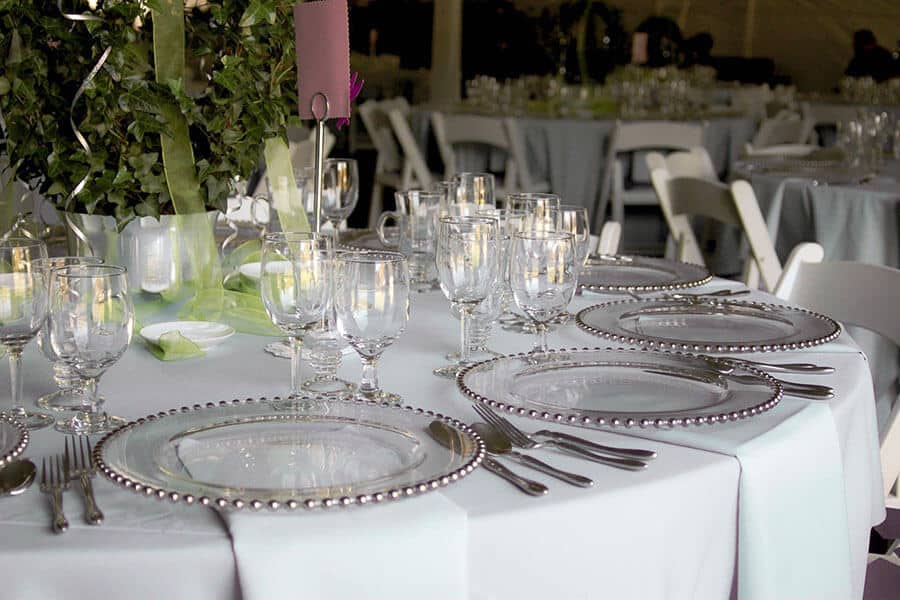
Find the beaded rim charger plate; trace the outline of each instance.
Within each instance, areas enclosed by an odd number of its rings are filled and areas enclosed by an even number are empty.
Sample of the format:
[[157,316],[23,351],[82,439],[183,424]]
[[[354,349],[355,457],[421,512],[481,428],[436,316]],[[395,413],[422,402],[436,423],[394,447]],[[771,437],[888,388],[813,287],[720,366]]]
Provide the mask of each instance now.
[[586,427],[668,427],[713,424],[752,417],[772,408],[782,399],[782,387],[774,378],[746,364],[726,363],[709,357],[671,352],[606,348],[582,348],[518,354],[499,357],[472,366],[462,371],[457,378],[458,387],[467,398],[514,414]]
[[829,317],[800,308],[758,302],[723,300],[712,298],[692,299],[657,299],[625,300],[591,306],[580,311],[576,317],[576,325],[585,332],[619,343],[653,348],[712,353],[738,353],[784,351],[798,350],[830,342],[840,336],[841,326]]
[[12,416],[6,413],[0,413],[0,467],[4,466],[18,458],[25,450],[29,442],[29,434],[26,427]]
[[[93,451],[100,471],[113,482],[142,495],[223,509],[289,509],[373,504],[419,495],[456,482],[480,465],[485,451],[483,443],[464,423],[424,409],[352,400],[326,401],[320,398],[298,398],[291,409],[280,408],[263,398],[214,403],[174,409],[138,419],[105,436]],[[443,420],[459,438],[450,450],[431,438],[427,429],[433,420]]]
[[601,293],[616,293],[666,291],[696,287],[708,283],[711,279],[711,274],[705,267],[688,263],[658,258],[616,255],[591,257],[585,266],[579,272],[579,286],[582,290]]

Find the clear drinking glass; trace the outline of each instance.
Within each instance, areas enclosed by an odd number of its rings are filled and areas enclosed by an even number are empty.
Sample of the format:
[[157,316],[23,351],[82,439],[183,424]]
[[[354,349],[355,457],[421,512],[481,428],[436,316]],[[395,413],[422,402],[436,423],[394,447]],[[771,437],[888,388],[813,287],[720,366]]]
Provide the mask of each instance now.
[[382,390],[379,385],[377,371],[377,361],[386,348],[403,333],[409,318],[409,299],[410,283],[407,259],[401,253],[373,252],[347,252],[338,259],[335,292],[335,302],[338,330],[360,356],[363,364],[361,379],[354,397],[360,399],[383,402],[400,402],[399,395]]
[[276,403],[277,407],[289,409],[301,407],[297,399],[301,394],[301,346],[304,336],[322,321],[326,313],[332,292],[330,263],[333,258],[334,237],[327,233],[281,232],[268,234],[264,239],[261,255],[260,284],[261,295],[266,311],[273,323],[289,338],[291,345],[291,385],[289,398]]
[[510,285],[516,304],[535,324],[538,334],[536,350],[547,351],[547,323],[565,311],[575,292],[577,279],[576,253],[573,235],[565,232],[551,231],[522,231],[514,236],[511,252],[509,271]]
[[47,248],[42,242],[28,238],[10,237],[0,244],[0,343],[6,348],[10,365],[11,397],[11,411],[14,416],[30,428],[35,429],[45,427],[53,423],[54,419],[48,415],[26,411],[22,405],[22,393],[21,358],[24,347],[41,329],[47,314],[47,283],[39,269],[33,266],[33,261],[47,257]]
[[557,221],[557,230],[567,232],[573,234],[576,251],[576,259],[579,270],[585,266],[590,252],[590,234],[587,208],[575,205],[561,205],[559,211]]
[[[55,411],[68,411],[79,410],[83,405],[83,383],[78,375],[54,353],[50,339],[49,323],[45,322],[37,336],[38,346],[51,363],[54,381],[57,387],[56,391],[44,395],[37,399],[37,405],[43,409]],[[32,263],[33,267],[41,272],[45,282],[49,283],[51,269],[69,266],[103,264],[103,259],[95,257],[67,256],[36,259]]]
[[337,158],[330,158],[325,160],[323,178],[322,202],[321,206],[322,214],[335,230],[339,229],[340,224],[351,215],[357,204],[359,193],[359,179],[357,162],[353,159]]
[[410,190],[395,194],[398,211],[408,217],[408,255],[410,274],[415,291],[421,292],[433,290],[435,281],[434,267],[435,243],[437,224],[441,214],[441,193],[416,190]]
[[494,196],[495,183],[494,176],[489,173],[475,173],[463,172],[455,175],[452,180],[455,185],[455,203],[460,204],[474,204],[480,207],[493,207],[495,204],[495,194]]
[[470,361],[468,336],[469,332],[469,320],[479,303],[485,300],[491,292],[499,274],[498,222],[494,219],[486,217],[443,217],[439,223],[436,261],[442,292],[460,312],[460,355],[458,363],[434,370],[437,376],[454,377],[460,368],[467,365]]
[[54,353],[84,381],[83,405],[69,420],[57,423],[56,429],[64,433],[88,435],[107,432],[125,423],[124,419],[99,411],[98,382],[103,373],[125,353],[132,338],[134,311],[127,284],[127,271],[123,266],[103,265],[74,265],[51,269],[49,293],[49,318],[50,340]]
[[556,194],[529,192],[521,192],[508,195],[504,202],[504,208],[523,212],[524,216],[519,226],[519,230],[532,229],[554,230],[558,225],[557,220],[560,208],[560,198]]

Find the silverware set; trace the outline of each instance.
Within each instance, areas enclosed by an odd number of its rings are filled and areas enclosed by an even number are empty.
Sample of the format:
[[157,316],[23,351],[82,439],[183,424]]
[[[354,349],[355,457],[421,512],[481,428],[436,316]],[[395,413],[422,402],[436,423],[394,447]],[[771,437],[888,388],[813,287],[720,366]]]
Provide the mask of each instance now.
[[580,487],[591,487],[594,481],[581,475],[561,470],[535,458],[513,449],[513,447],[528,450],[546,447],[551,447],[572,456],[613,467],[631,471],[640,471],[648,466],[648,462],[657,456],[653,450],[615,447],[600,444],[569,434],[544,430],[529,434],[517,427],[508,420],[481,403],[472,407],[487,423],[477,423],[472,426],[485,442],[489,455],[484,464],[487,470],[508,481],[526,494],[537,496],[546,494],[549,490],[544,484],[521,476],[501,464],[496,457],[504,457],[565,482]]
[[101,525],[104,517],[97,504],[93,491],[92,480],[96,472],[92,457],[90,441],[85,435],[75,438],[67,437],[63,454],[41,459],[41,470],[40,490],[49,496],[53,517],[52,528],[55,533],[65,533],[70,525],[64,513],[64,492],[69,489],[70,483],[76,483],[81,487],[85,502],[85,522],[91,525]]

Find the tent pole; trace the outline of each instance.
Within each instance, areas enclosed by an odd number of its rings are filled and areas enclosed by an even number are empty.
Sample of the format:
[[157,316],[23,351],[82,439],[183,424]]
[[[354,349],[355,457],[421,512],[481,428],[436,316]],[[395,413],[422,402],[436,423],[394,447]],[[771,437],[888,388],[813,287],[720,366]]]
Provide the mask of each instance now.
[[431,75],[431,102],[439,104],[450,104],[460,101],[461,70],[462,22],[463,0],[435,0],[434,6]]
[[756,0],[748,0],[745,16],[744,34],[743,43],[743,54],[745,58],[750,58],[753,54],[753,42],[755,23],[756,4]]

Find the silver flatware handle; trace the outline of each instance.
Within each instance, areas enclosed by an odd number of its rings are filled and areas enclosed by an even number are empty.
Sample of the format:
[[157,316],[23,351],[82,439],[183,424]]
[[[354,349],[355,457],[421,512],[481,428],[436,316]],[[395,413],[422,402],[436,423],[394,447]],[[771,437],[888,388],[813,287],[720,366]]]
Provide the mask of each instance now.
[[80,478],[85,500],[85,518],[88,524],[94,525],[98,525],[102,524],[104,517],[96,502],[92,485],[91,477],[87,473],[83,473]]
[[512,451],[505,455],[517,461],[524,466],[529,467],[533,469],[575,486],[586,488],[592,486],[594,482],[590,478],[556,468],[540,460],[516,451]]
[[546,486],[538,482],[521,477],[497,461],[491,458],[486,456],[483,461],[483,465],[487,470],[510,483],[525,493],[532,496],[541,496],[547,494],[549,490]]
[[587,450],[591,451],[604,453],[624,458],[634,458],[642,460],[647,460],[655,458],[657,453],[651,450],[627,448],[607,446],[593,442],[589,440],[565,433],[547,430],[541,430],[532,435],[549,440],[553,440],[567,442],[582,447]]
[[63,533],[67,531],[69,524],[63,512],[63,501],[62,490],[59,488],[55,488],[50,493],[52,512],[53,510],[53,517],[52,528],[55,533]]
[[825,386],[787,382],[781,381],[782,391],[787,395],[809,399],[816,399],[821,400],[826,399],[830,399],[834,397],[834,393],[832,388]]
[[826,374],[830,374],[835,372],[835,368],[828,366],[822,366],[810,363],[771,363],[748,360],[749,359],[728,359],[743,362],[756,367],[761,370],[780,373]]
[[548,440],[550,444],[563,451],[574,456],[609,466],[634,471],[644,470],[648,465],[645,461],[629,458],[621,458],[602,456],[589,451],[577,445],[564,441]]

